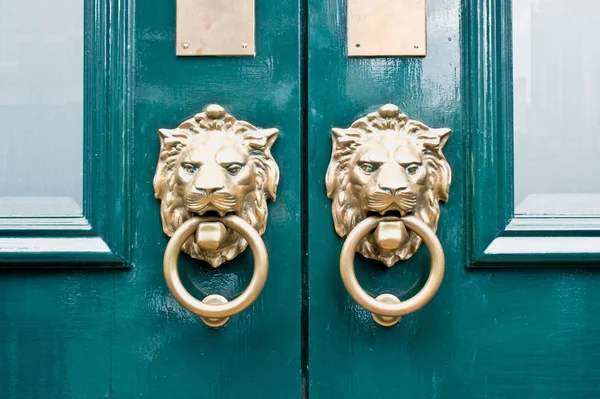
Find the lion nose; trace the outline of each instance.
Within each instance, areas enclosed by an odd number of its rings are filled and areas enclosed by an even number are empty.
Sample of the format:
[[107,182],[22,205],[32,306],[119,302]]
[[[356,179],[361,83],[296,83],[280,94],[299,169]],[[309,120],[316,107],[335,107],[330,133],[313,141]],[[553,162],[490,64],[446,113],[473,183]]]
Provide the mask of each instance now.
[[204,194],[208,196],[217,191],[221,190],[224,186],[223,181],[219,178],[219,174],[209,167],[204,167],[196,176],[194,182],[194,188],[199,192]]
[[389,194],[390,195],[395,196],[397,195],[408,188],[407,186],[402,186],[400,187],[396,187],[392,188],[388,187],[380,187],[382,191],[383,191]]
[[205,187],[201,188],[197,188],[198,191],[206,195],[206,196],[210,196],[213,193],[222,189],[223,189],[224,186],[221,186],[217,187],[211,187],[207,188]]
[[378,184],[381,190],[389,194],[394,196],[408,188],[408,182],[402,170],[399,165],[395,164],[387,164],[382,167],[380,171],[378,178]]

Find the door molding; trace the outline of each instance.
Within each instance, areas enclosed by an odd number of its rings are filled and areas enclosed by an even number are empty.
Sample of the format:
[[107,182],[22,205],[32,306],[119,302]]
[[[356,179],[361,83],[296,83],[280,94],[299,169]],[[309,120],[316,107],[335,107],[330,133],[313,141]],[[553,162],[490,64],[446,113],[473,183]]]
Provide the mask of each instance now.
[[0,263],[4,267],[74,267],[124,267],[128,265],[131,236],[131,199],[132,188],[131,167],[133,115],[133,71],[134,59],[133,2],[129,0],[85,0],[84,23],[84,146],[83,216],[78,217],[0,217]]
[[[466,144],[464,158],[467,162],[465,205],[465,222],[467,238],[467,257],[469,267],[497,267],[600,266],[600,217],[568,217],[554,218],[515,216],[513,184],[514,169],[513,160],[513,102],[512,49],[512,17],[511,0],[464,0],[462,11],[463,75],[462,79],[464,127]],[[564,237],[560,246],[556,244],[562,241],[556,237]]]

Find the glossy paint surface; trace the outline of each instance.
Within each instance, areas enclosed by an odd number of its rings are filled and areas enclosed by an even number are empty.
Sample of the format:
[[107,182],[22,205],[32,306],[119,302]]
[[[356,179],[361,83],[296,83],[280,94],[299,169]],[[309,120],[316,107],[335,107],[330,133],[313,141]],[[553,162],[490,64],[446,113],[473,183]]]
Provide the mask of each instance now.
[[[152,0],[135,2],[135,38],[127,51],[135,51],[135,112],[133,140],[128,150],[132,156],[130,188],[121,189],[132,198],[131,239],[128,243],[132,261],[129,269],[68,271],[56,269],[40,270],[4,270],[0,274],[0,397],[8,399],[70,398],[225,398],[248,397],[280,398],[299,397],[301,390],[300,353],[300,136],[299,9],[296,1],[260,2],[257,6],[257,58],[176,58],[175,53],[175,2]],[[191,117],[210,103],[219,103],[237,117],[262,127],[278,127],[281,133],[272,150],[281,170],[277,201],[269,204],[269,219],[264,239],[270,259],[270,270],[266,286],[258,300],[248,309],[235,317],[221,330],[208,329],[196,316],[184,310],[169,293],[163,277],[162,260],[167,241],[161,227],[159,201],[154,198],[152,183],[159,150],[158,128],[176,127],[181,120]],[[244,290],[252,275],[252,255],[247,252],[215,271],[185,255],[180,255],[180,271],[185,285],[200,298],[209,293],[218,293],[231,298]],[[121,204],[97,190],[93,195],[100,200],[110,200],[114,208]],[[105,176],[113,178],[128,170],[101,169]],[[116,0],[111,6],[118,10],[124,5]],[[104,154],[106,163],[113,158]]]
[[[292,1],[257,1],[257,58],[175,58],[175,2],[149,0],[136,3],[134,40],[128,46],[116,46],[116,53],[134,52],[136,77],[130,88],[135,107],[134,131],[130,145],[131,163],[106,148],[121,142],[117,137],[99,146],[99,156],[108,167],[91,170],[87,190],[92,193],[96,179],[113,180],[122,173],[129,178],[118,196],[96,189],[93,224],[114,240],[128,242],[122,253],[130,269],[92,270],[61,270],[58,258],[48,270],[0,270],[0,397],[11,399],[68,398],[311,398],[316,399],[409,398],[594,398],[600,396],[600,289],[600,275],[594,270],[571,269],[574,264],[553,260],[554,269],[468,269],[474,254],[479,256],[508,222],[511,166],[504,150],[513,143],[506,136],[495,134],[507,121],[498,101],[510,102],[501,72],[505,57],[496,64],[487,62],[498,39],[487,26],[503,11],[501,0],[428,0],[428,56],[424,58],[346,58],[345,0],[309,1],[309,27],[303,27],[303,7]],[[220,103],[237,117],[261,126],[276,126],[282,132],[272,151],[282,170],[277,202],[272,203],[265,240],[271,263],[267,286],[255,304],[219,330],[207,329],[197,317],[182,309],[167,290],[162,273],[162,258],[167,241],[160,226],[159,203],[153,196],[152,181],[159,148],[157,128],[173,127],[211,103]],[[454,130],[444,150],[454,174],[449,203],[443,205],[438,233],[447,257],[443,286],[429,305],[390,328],[377,327],[368,312],[356,305],[345,291],[339,273],[339,256],[343,240],[335,234],[324,182],[331,149],[330,127],[344,126],[388,101],[399,105],[408,115],[433,127],[449,127]],[[423,247],[411,260],[390,269],[356,256],[357,280],[373,295],[389,292],[405,299],[415,294],[427,277],[429,257]],[[230,297],[244,290],[253,270],[248,251],[233,262],[213,271],[182,255],[180,259],[184,284],[199,295],[218,292]],[[132,217],[115,215],[102,221],[103,211],[132,208]],[[302,42],[307,34],[309,71],[303,75]],[[301,154],[303,137],[309,141],[308,155]],[[111,118],[100,126],[118,126],[120,121]],[[124,4],[114,0],[114,9],[122,11]],[[123,220],[132,237],[122,233]],[[117,101],[111,108],[127,107]],[[124,16],[115,12],[114,23]]]
[[[513,143],[497,133],[507,121],[501,115],[488,113],[489,109],[498,110],[498,102],[512,101],[496,79],[502,74],[489,72],[510,65],[506,57],[495,60],[495,65],[484,63],[497,48],[502,25],[497,33],[490,28],[492,20],[499,21],[505,2],[486,0],[428,0],[428,54],[426,58],[368,58],[348,59],[345,53],[346,0],[326,1],[309,0],[309,8],[309,284],[309,390],[311,399],[338,398],[592,398],[600,395],[597,377],[600,373],[600,318],[596,315],[600,308],[600,275],[594,271],[569,269],[570,263],[553,262],[557,269],[469,269],[468,245],[474,236],[487,245],[506,223],[504,195],[512,196],[509,181],[497,177],[512,174],[512,166],[498,171],[499,165],[506,165],[499,156]],[[444,151],[454,173],[449,202],[443,205],[438,233],[446,255],[446,273],[439,293],[424,309],[403,318],[397,326],[388,329],[376,325],[368,312],[357,306],[344,289],[339,273],[339,255],[343,240],[335,234],[324,182],[331,149],[330,128],[349,125],[352,121],[388,102],[396,103],[408,115],[433,127],[450,127],[453,131]],[[422,286],[428,272],[429,257],[424,247],[411,259],[388,270],[376,262],[356,256],[357,279],[373,296],[388,292],[408,299]],[[475,215],[469,214],[471,200],[481,205]],[[538,259],[537,267],[549,266]],[[464,40],[476,36],[486,40]]]

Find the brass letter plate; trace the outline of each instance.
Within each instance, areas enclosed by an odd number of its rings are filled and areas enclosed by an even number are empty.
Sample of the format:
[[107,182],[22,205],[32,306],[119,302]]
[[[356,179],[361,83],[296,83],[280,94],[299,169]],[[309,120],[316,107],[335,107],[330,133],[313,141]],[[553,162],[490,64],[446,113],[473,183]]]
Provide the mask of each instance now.
[[181,56],[255,56],[255,44],[254,33],[255,21],[254,0],[177,0],[176,55]]
[[358,56],[426,56],[426,9],[425,0],[348,0],[348,55],[353,57]]

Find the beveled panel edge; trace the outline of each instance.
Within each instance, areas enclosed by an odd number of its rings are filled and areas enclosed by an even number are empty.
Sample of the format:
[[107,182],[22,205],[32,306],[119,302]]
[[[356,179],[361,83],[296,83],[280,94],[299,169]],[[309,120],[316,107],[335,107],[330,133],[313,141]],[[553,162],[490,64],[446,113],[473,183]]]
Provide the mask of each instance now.
[[61,234],[79,234],[84,235],[88,232],[92,231],[92,227],[84,216],[64,216],[38,217],[32,216],[30,217],[0,217],[0,237],[5,237],[40,234],[41,235],[50,234],[54,235]]
[[[512,22],[511,0],[464,0],[462,7],[463,70],[462,82],[464,126],[466,142],[463,155],[468,164],[465,176],[465,203],[464,222],[466,238],[466,267],[471,269],[490,268],[600,267],[600,218],[551,218],[514,216],[514,181],[513,150]],[[562,242],[569,244],[580,241],[579,245],[558,245]]]
[[476,259],[469,267],[476,268],[519,268],[572,267],[595,267],[600,266],[600,237],[582,237],[540,236],[536,237],[528,236],[520,236],[516,237],[499,237],[492,241],[483,254]]
[[571,236],[595,236],[600,235],[600,217],[593,217],[587,216],[583,217],[569,216],[551,216],[547,217],[541,216],[515,216],[509,223],[501,234],[503,236],[550,236],[554,235]]
[[105,268],[126,267],[127,261],[114,253],[100,237],[1,237],[0,242],[0,269],[9,268],[54,267],[64,268],[73,267],[101,267]]

